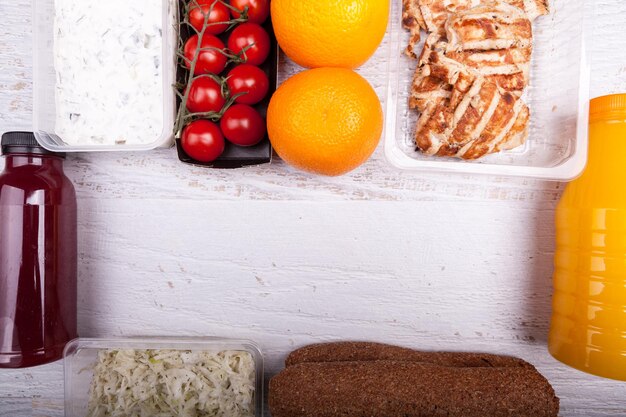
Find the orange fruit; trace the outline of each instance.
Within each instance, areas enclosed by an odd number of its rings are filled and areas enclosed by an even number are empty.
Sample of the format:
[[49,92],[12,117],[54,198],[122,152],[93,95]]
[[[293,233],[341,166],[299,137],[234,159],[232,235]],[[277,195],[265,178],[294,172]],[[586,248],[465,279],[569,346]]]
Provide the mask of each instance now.
[[356,68],[366,62],[374,53],[385,35],[389,17],[389,0],[317,0],[313,1],[299,0],[272,0],[271,5],[272,22],[277,39],[281,47],[288,56],[299,65],[310,68],[325,67],[333,67]]
[[382,133],[384,117],[382,107],[378,97],[373,89],[365,79],[352,70],[339,68],[320,68],[302,72],[287,80],[274,94],[269,105],[267,119],[269,137],[278,155],[289,164],[308,172],[331,176],[342,175],[358,167],[370,157],[377,147]]

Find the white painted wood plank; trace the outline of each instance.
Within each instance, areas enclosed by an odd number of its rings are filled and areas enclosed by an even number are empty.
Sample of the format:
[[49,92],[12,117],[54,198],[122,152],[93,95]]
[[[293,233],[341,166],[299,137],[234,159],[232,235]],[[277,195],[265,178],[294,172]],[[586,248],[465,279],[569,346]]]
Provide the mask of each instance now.
[[11,130],[31,129],[32,97],[32,62],[31,9],[29,0],[0,0],[0,13],[3,23],[0,27],[0,132]]
[[0,417],[9,417],[25,415],[32,415],[32,398],[23,398],[19,399],[13,398],[4,398],[0,397]]
[[595,2],[596,11],[593,37],[589,47],[592,52],[593,63],[591,95],[595,97],[607,94],[626,93],[626,40],[621,36],[626,19],[626,2],[619,0],[585,0]]

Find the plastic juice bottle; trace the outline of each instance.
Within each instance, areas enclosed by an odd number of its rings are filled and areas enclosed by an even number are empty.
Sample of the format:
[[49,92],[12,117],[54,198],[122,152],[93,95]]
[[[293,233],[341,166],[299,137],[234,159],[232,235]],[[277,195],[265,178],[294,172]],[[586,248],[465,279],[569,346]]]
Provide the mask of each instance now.
[[626,381],[626,94],[597,98],[591,102],[590,123],[590,150],[588,166],[583,176],[569,185],[558,207],[556,220],[557,230],[557,243],[555,263],[553,313],[549,344],[550,354],[564,363],[580,370],[603,377]]
[[2,153],[6,159],[5,169],[0,175],[0,368],[20,368],[44,364],[61,358],[65,344],[77,336],[77,271],[76,198],[73,185],[64,174],[62,155],[50,153],[38,145],[32,133],[16,132],[2,135]]

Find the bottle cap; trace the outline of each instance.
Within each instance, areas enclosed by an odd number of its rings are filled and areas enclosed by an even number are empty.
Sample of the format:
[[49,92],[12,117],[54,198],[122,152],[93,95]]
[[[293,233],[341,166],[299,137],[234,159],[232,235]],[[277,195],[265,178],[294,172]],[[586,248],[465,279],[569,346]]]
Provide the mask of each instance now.
[[596,98],[591,100],[590,109],[590,122],[593,122],[601,120],[609,120],[613,119],[622,120],[626,120],[626,94],[617,94],[615,95],[610,95]]
[[20,153],[21,154],[50,155],[65,158],[65,153],[56,153],[48,150],[41,146],[36,139],[34,134],[31,132],[7,132],[2,135],[1,142],[1,150],[3,155]]

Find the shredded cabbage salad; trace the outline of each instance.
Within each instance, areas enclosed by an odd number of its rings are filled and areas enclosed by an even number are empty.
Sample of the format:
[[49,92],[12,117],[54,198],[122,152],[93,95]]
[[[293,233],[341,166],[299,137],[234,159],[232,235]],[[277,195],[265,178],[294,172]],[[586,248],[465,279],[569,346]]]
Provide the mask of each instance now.
[[255,391],[255,364],[251,353],[243,351],[203,352],[197,351],[150,350],[103,350],[99,352],[90,389],[90,397],[87,417],[203,417],[207,416],[226,417],[252,417],[255,413],[254,395]]

